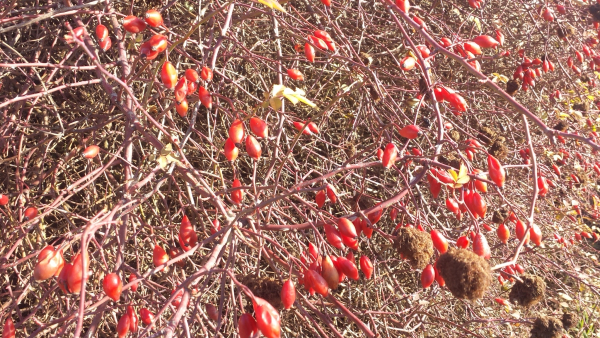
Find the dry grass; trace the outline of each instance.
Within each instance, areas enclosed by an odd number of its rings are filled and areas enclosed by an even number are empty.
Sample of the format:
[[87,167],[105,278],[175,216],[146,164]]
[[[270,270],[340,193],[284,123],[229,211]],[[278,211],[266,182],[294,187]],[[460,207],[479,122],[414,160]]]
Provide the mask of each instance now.
[[[63,295],[54,279],[36,283],[32,277],[38,251],[50,244],[63,247],[67,262],[80,250],[83,231],[93,229],[87,245],[92,271],[87,286],[83,335],[114,336],[116,323],[129,303],[158,313],[175,288],[183,282],[195,294],[175,334],[179,336],[233,336],[240,313],[251,310],[250,302],[231,276],[269,278],[273,289],[291,276],[299,289],[297,307],[281,311],[283,337],[362,336],[359,326],[329,300],[311,296],[296,282],[303,267],[300,258],[310,241],[324,254],[347,255],[324,242],[323,222],[366,209],[397,196],[423,167],[419,160],[433,157],[438,123],[430,102],[412,110],[405,102],[419,94],[419,71],[402,72],[396,63],[410,49],[382,3],[336,2],[327,10],[317,1],[293,1],[284,5],[289,14],[274,13],[276,19],[259,3],[235,2],[228,32],[221,37],[230,3],[174,1],[163,13],[171,43],[188,33],[194,23],[213,14],[168,56],[179,72],[211,64],[216,52],[214,80],[206,86],[214,96],[210,112],[190,97],[190,110],[184,119],[173,110],[173,93],[163,87],[156,73],[164,56],[148,63],[138,59],[138,45],[151,34],[125,35],[124,47],[134,80],[127,82],[139,105],[163,128],[162,132],[130,100],[116,80],[106,79],[118,96],[111,98],[100,83],[67,88],[26,100],[14,99],[66,84],[99,79],[96,71],[23,66],[0,68],[0,103],[14,100],[0,111],[0,193],[10,195],[10,204],[0,208],[0,319],[12,315],[19,336],[72,336],[77,325],[74,315],[79,311],[79,295]],[[573,140],[548,146],[548,138],[533,126],[531,135],[540,171],[558,185],[536,203],[535,221],[543,231],[545,247],[525,247],[518,262],[547,283],[546,296],[531,308],[504,308],[492,301],[497,297],[507,298],[511,283],[502,286],[494,281],[482,299],[470,302],[457,299],[445,288],[419,289],[419,274],[391,248],[391,235],[397,223],[421,224],[426,230],[440,229],[452,244],[476,224],[466,216],[460,222],[445,208],[444,199],[452,193],[447,188],[434,200],[424,179],[394,206],[402,210],[394,222],[386,211],[371,239],[360,237],[357,256],[368,255],[376,267],[372,280],[345,281],[332,295],[380,337],[528,336],[535,319],[546,315],[560,318],[567,310],[581,319],[570,332],[573,337],[597,334],[599,297],[598,246],[587,240],[565,248],[551,237],[555,232],[569,241],[575,231],[598,231],[594,211],[598,176],[573,155],[578,151],[589,164],[597,159],[590,149]],[[478,35],[472,16],[478,17],[485,34],[493,34],[492,21],[501,22],[512,57],[481,61],[483,74],[511,76],[518,63],[515,52],[525,46],[531,59],[547,54],[559,67],[593,30],[585,24],[585,7],[574,5],[569,14],[551,25],[530,18],[520,2],[487,1],[482,12],[472,12],[465,2],[421,1],[413,12],[424,18],[435,40],[455,32],[466,39]],[[89,6],[79,12],[32,22],[33,17],[64,7],[26,0],[1,4],[0,30],[21,23],[22,27],[0,34],[2,63],[47,63],[81,67],[94,65],[81,47],[64,43],[65,21],[76,27],[79,16],[92,36],[99,14],[114,43],[109,52],[98,51],[99,61],[109,73],[121,77],[124,70],[107,6]],[[520,117],[496,94],[485,88],[453,60],[436,55],[431,76],[446,86],[460,91],[469,104],[469,111],[458,117],[441,103],[441,114],[454,130],[442,144],[441,155],[448,159],[464,159],[464,141],[475,137],[493,148],[480,134],[501,135],[505,165],[522,165],[518,150],[526,148],[527,137]],[[560,112],[599,94],[568,70],[545,74],[530,92],[517,91],[516,98],[551,127],[559,121]],[[260,141],[264,155],[256,163],[242,151],[233,165],[221,154],[230,124],[237,116],[246,119],[255,114],[269,123],[270,138]],[[532,191],[530,167],[509,168],[506,186],[500,192],[490,186],[486,197],[490,222],[494,210],[513,210],[521,217],[528,215]],[[190,218],[202,245],[186,259],[185,269],[171,265],[161,272],[151,272],[153,245],[174,246],[183,214]],[[303,89],[319,109],[287,103],[281,111],[260,106],[274,85],[279,83],[279,71],[286,86]],[[125,291],[118,302],[102,302],[102,276],[117,269],[125,279],[132,272],[148,277],[136,292]],[[317,62],[311,63],[293,48],[315,29],[328,30],[340,48],[336,54],[317,53]],[[404,152],[419,149],[424,155],[400,160],[393,169],[383,170],[374,153],[392,140]],[[486,234],[492,250],[491,267],[511,258],[517,245],[512,224],[509,246],[501,244],[492,232]],[[183,165],[161,169],[155,160],[160,148],[176,139],[180,142]],[[141,15],[149,8],[162,8],[166,2],[111,2],[117,13]],[[339,202],[317,211],[313,196],[328,182],[337,188]],[[568,131],[587,135],[586,117],[595,121],[599,111],[591,109],[567,119]],[[395,128],[416,122],[425,132],[421,138],[405,143]],[[234,176],[246,187],[244,204],[236,207],[228,197]],[[291,122],[310,119],[319,125],[319,135],[299,135]],[[562,43],[552,31],[571,24],[584,34]],[[558,178],[551,169],[560,147],[572,153]],[[222,322],[210,321],[203,311],[207,302],[221,308]],[[100,156],[89,161],[79,154],[91,143],[101,146]],[[176,310],[167,306],[155,328],[164,329]],[[43,215],[29,222],[23,219],[23,210],[35,205]],[[287,77],[286,68],[298,68],[307,80],[296,83]],[[487,170],[485,152],[478,152],[470,166]],[[566,98],[560,104],[546,99],[552,90],[560,88]],[[211,237],[211,220],[219,218],[223,231]],[[216,259],[207,274],[193,277],[214,255]],[[415,44],[425,43],[415,30],[404,24]],[[571,185],[571,173],[587,178],[582,185]],[[581,203],[582,216],[573,216],[572,199]],[[298,224],[306,225],[290,231],[272,230]],[[258,210],[252,206],[275,198]],[[583,72],[592,79],[596,75],[587,69]],[[134,111],[137,127],[127,109]],[[298,186],[315,178],[310,186]],[[113,160],[118,163],[101,169]]]

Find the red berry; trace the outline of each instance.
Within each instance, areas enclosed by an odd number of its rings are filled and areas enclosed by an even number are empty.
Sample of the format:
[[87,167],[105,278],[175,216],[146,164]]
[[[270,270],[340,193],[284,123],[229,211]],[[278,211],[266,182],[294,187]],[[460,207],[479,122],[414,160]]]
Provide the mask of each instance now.
[[24,216],[26,220],[30,220],[34,218],[38,215],[38,211],[36,207],[29,207],[24,211],[23,216]]
[[415,125],[408,125],[403,128],[399,131],[400,135],[408,139],[414,139],[421,135],[422,133],[419,127]]
[[384,167],[385,168],[389,168],[393,165],[396,160],[397,156],[397,151],[398,153],[396,146],[392,143],[388,143],[385,148],[384,153],[383,151],[382,163]]
[[[237,189],[239,190],[232,191],[231,194],[231,200],[236,204],[241,204],[243,199],[243,190],[241,189]],[[241,187],[241,182],[238,180],[240,179],[234,179],[233,183],[232,184],[232,188],[236,188]]]
[[157,245],[156,244],[153,250],[153,263],[155,267],[157,267],[166,263],[169,259],[169,257],[166,252],[161,246]]
[[362,255],[359,261],[361,269],[365,275],[365,279],[370,279],[372,275],[373,271],[373,265],[368,257],[364,255]]
[[252,117],[249,122],[251,131],[258,137],[263,138],[269,137],[268,136],[268,126],[266,122],[261,119],[256,117]]
[[115,273],[110,273],[104,277],[103,282],[103,289],[107,296],[116,301],[119,299],[122,291],[122,283],[120,277]]
[[439,231],[435,230],[431,230],[430,234],[433,242],[434,247],[441,253],[439,254],[444,254],[448,249],[448,243],[446,239]]
[[196,245],[197,241],[197,235],[188,217],[185,214],[182,218],[181,224],[179,230],[178,240],[181,247],[184,251],[188,251]]
[[265,337],[270,338],[279,338],[281,326],[279,313],[268,302],[261,298],[255,297],[253,300],[253,305],[255,313],[256,319],[256,323],[258,328]]
[[209,68],[205,66],[204,66],[201,71],[200,75],[203,80],[207,82],[211,82],[213,78],[213,71]]
[[507,243],[510,237],[510,232],[507,226],[503,223],[501,223],[498,227],[496,232],[498,237],[502,243]]
[[231,140],[231,138],[228,138],[225,143],[224,146],[224,154],[228,161],[234,161],[236,160],[238,156],[239,150],[236,146],[234,141]]
[[235,120],[234,120],[230,127],[228,132],[229,134],[229,138],[235,143],[241,143],[241,142],[245,135],[244,128],[242,121],[238,119],[237,119]]
[[193,82],[197,82],[199,77],[197,71],[193,69],[189,68],[191,69],[186,69],[185,73],[185,77],[188,81]]
[[421,277],[421,283],[423,288],[427,288],[431,286],[433,283],[435,279],[435,271],[432,265],[428,264],[424,269],[422,272]]
[[302,81],[304,80],[304,76],[303,75],[299,70],[295,69],[288,69],[287,72],[288,76],[294,80],[298,81]]
[[177,82],[177,72],[174,66],[168,61],[166,61],[163,65],[161,69],[161,79],[166,88],[170,89],[174,88]]
[[154,319],[154,314],[147,309],[146,308],[142,308],[140,311],[140,314],[142,322],[147,325],[150,325]]
[[216,321],[217,321],[219,316],[218,309],[212,304],[206,304],[206,307],[205,305],[207,315],[211,320]]
[[342,217],[338,221],[338,228],[341,235],[344,236],[348,237],[353,238],[357,237],[357,235],[355,227],[353,223],[347,219]]
[[249,156],[254,159],[257,160],[259,159],[262,153],[261,147],[259,142],[251,135],[248,135],[246,139],[246,150]]
[[160,26],[163,25],[163,20],[162,15],[158,11],[151,9],[146,12],[145,16],[145,20],[148,25],[155,28]]
[[123,315],[122,315],[118,322],[117,328],[118,338],[124,338],[127,334],[129,332],[130,324],[130,316],[126,314],[125,314]]
[[257,325],[255,319],[250,314],[246,313],[243,313],[238,320],[238,327],[240,338],[249,338],[254,334],[258,331]]
[[137,332],[138,328],[138,318],[133,307],[134,306],[128,305],[127,308],[127,315],[129,316],[130,322],[129,331],[133,332]]
[[485,237],[482,233],[477,233],[473,241],[473,251],[478,255],[482,257],[487,260],[490,259],[491,253],[489,245],[486,238]]
[[319,209],[323,207],[325,203],[326,199],[326,195],[325,191],[322,190],[318,192],[317,193],[315,197],[315,201]]
[[[137,276],[133,273],[131,273],[129,277],[129,284],[137,279]],[[137,291],[139,282],[135,282],[135,283],[131,285],[131,289],[134,293],[135,292]]]
[[141,19],[135,16],[128,16],[123,19],[123,27],[127,32],[134,33],[138,33],[146,29],[146,23]]
[[283,304],[285,309],[290,309],[294,302],[295,302],[296,294],[295,287],[293,283],[289,278],[283,285],[281,291],[281,300]]

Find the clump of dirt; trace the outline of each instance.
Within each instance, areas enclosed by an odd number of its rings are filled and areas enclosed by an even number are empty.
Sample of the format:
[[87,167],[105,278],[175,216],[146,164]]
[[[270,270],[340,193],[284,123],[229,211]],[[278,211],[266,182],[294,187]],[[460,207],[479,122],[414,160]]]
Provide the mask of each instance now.
[[278,280],[268,277],[257,277],[253,275],[247,275],[236,279],[240,282],[246,286],[251,290],[254,295],[264,299],[277,309],[281,309],[283,305],[281,301],[280,295],[282,286],[280,285]]
[[494,211],[492,218],[492,222],[497,224],[501,224],[502,223],[506,220],[509,215],[508,211],[506,209],[502,208],[502,209]]
[[580,172],[575,174],[575,176],[579,179],[579,183],[575,183],[574,186],[580,188],[578,187],[586,186],[589,180],[588,176],[583,172]]
[[556,318],[552,317],[543,316],[536,319],[533,327],[530,332],[531,334],[531,338],[558,338],[562,337],[563,331],[563,326],[560,320]]
[[457,131],[453,129],[449,131],[448,134],[453,141],[458,142],[459,142],[460,138],[460,133]]
[[568,129],[568,123],[562,120],[561,119],[553,128],[553,129],[564,132]]
[[478,129],[479,133],[477,136],[477,138],[486,144],[489,144],[498,136],[496,131],[495,131],[491,128],[484,126],[480,126]]
[[[574,104],[572,109],[584,112],[587,112],[589,109],[589,102],[585,101],[585,102],[578,104]],[[585,81],[582,80],[583,82],[587,82],[587,80]]]
[[439,257],[436,266],[451,293],[457,298],[474,300],[481,298],[490,285],[492,281],[490,266],[485,259],[468,250],[451,248],[444,254]]
[[422,269],[429,263],[434,252],[431,237],[428,233],[412,228],[407,228],[401,227],[394,242],[394,246],[400,255],[407,259],[412,267],[416,269]]
[[454,168],[459,169],[460,168],[461,160],[456,155],[452,153],[448,153],[447,155],[438,157],[439,162],[450,166]]
[[526,274],[520,277],[522,281],[517,281],[511,290],[509,297],[510,301],[522,306],[529,307],[536,304],[544,297],[546,285],[543,279],[538,276]]
[[375,205],[375,200],[370,196],[357,192],[351,199],[353,207],[357,206],[359,208],[353,210],[362,210],[370,208]]
[[575,29],[574,28],[570,26],[565,26],[567,27],[557,27],[556,32],[557,34],[561,39],[569,36],[574,34],[575,33]]
[[506,87],[506,91],[509,95],[513,96],[516,92],[521,86],[520,86],[519,82],[518,82],[514,80],[510,80],[509,82],[508,80]]
[[599,19],[600,21],[600,4],[592,4],[588,9],[589,13],[592,14],[593,18],[598,21]]
[[505,160],[508,154],[508,149],[506,145],[505,144],[505,139],[502,137],[498,137],[493,143],[490,148],[489,151],[490,154],[495,157],[499,160]]
[[564,313],[561,320],[563,328],[566,330],[568,330],[573,327],[575,326],[577,320],[574,313]]

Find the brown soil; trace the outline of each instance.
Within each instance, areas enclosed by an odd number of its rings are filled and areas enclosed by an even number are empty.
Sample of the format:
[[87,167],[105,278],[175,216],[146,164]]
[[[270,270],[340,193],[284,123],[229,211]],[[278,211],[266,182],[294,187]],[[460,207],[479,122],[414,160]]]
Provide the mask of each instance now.
[[513,96],[520,87],[520,84],[516,81],[515,80],[511,80],[507,82],[506,89],[506,91],[509,95]]
[[491,146],[489,150],[490,154],[495,157],[499,160],[505,160],[508,154],[508,149],[504,142],[504,138],[497,138]]
[[509,297],[510,301],[522,306],[529,307],[536,304],[544,297],[546,286],[545,282],[541,277],[533,275],[523,275],[521,277],[522,281],[517,281],[511,290]]
[[459,158],[455,155],[453,153],[449,153],[448,155],[442,156],[439,157],[439,162],[450,166],[459,170],[461,162]]
[[478,127],[479,135],[478,133],[477,138],[481,141],[486,144],[490,144],[498,136],[496,131],[495,131],[491,128],[483,126]]
[[439,271],[451,293],[456,297],[462,299],[468,299],[472,300],[481,298],[492,282],[490,267],[486,260],[469,250],[451,248],[448,252],[440,256],[436,264]]
[[553,128],[553,129],[558,130],[563,132],[567,130],[568,128],[568,123],[564,121],[560,120]]
[[450,130],[448,133],[448,134],[453,141],[458,142],[460,139],[460,133],[458,131],[454,130]]
[[264,299],[270,303],[274,307],[278,309],[282,308],[282,304],[280,296],[281,290],[281,286],[277,280],[273,278],[268,277],[264,277],[258,278],[253,275],[249,275],[238,278],[238,282],[239,281],[250,289],[254,295]]
[[566,330],[568,330],[573,327],[574,327],[577,321],[577,318],[576,318],[574,313],[564,313],[561,320],[563,328]]
[[[584,103],[576,104],[573,105],[573,109],[576,110],[583,112],[587,112],[589,109],[589,102],[585,101]],[[586,82],[588,81],[582,78],[582,82]]]
[[579,187],[577,188],[588,185],[589,181],[588,177],[584,172],[580,172],[574,175],[580,180],[578,181],[581,182],[573,185],[577,187]]
[[403,228],[405,227],[399,229],[399,233],[394,242],[394,246],[403,257],[408,260],[411,266],[416,269],[422,269],[429,263],[434,252],[433,249],[433,244],[430,236],[427,232],[420,231],[414,228]]
[[492,222],[499,224],[504,222],[508,216],[508,211],[505,209],[502,209],[494,211],[492,219]]
[[531,334],[531,338],[558,338],[562,337],[563,331],[563,327],[561,321],[553,317],[549,317],[543,316],[536,319],[533,327],[530,332]]

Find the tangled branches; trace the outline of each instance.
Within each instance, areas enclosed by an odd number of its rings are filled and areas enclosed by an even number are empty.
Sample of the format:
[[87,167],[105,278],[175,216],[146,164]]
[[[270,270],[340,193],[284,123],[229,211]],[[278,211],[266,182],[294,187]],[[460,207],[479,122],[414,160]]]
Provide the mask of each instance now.
[[[23,0],[3,3],[0,25],[2,95],[0,211],[1,318],[7,335],[13,326],[19,336],[125,336],[231,336],[259,331],[266,336],[420,336],[425,329],[433,336],[538,336],[544,332],[592,335],[598,324],[598,188],[597,96],[598,6],[567,1],[548,7],[504,1],[338,2],[327,1],[129,2],[104,1],[47,3]],[[431,267],[450,246],[466,272],[475,260],[485,283],[468,302],[454,297],[439,272]],[[512,288],[528,277],[545,284],[545,290],[527,308],[507,301]],[[408,249],[422,244],[429,249],[416,266]],[[574,325],[561,325],[559,318],[568,313]],[[122,292],[111,289],[121,282]]]

